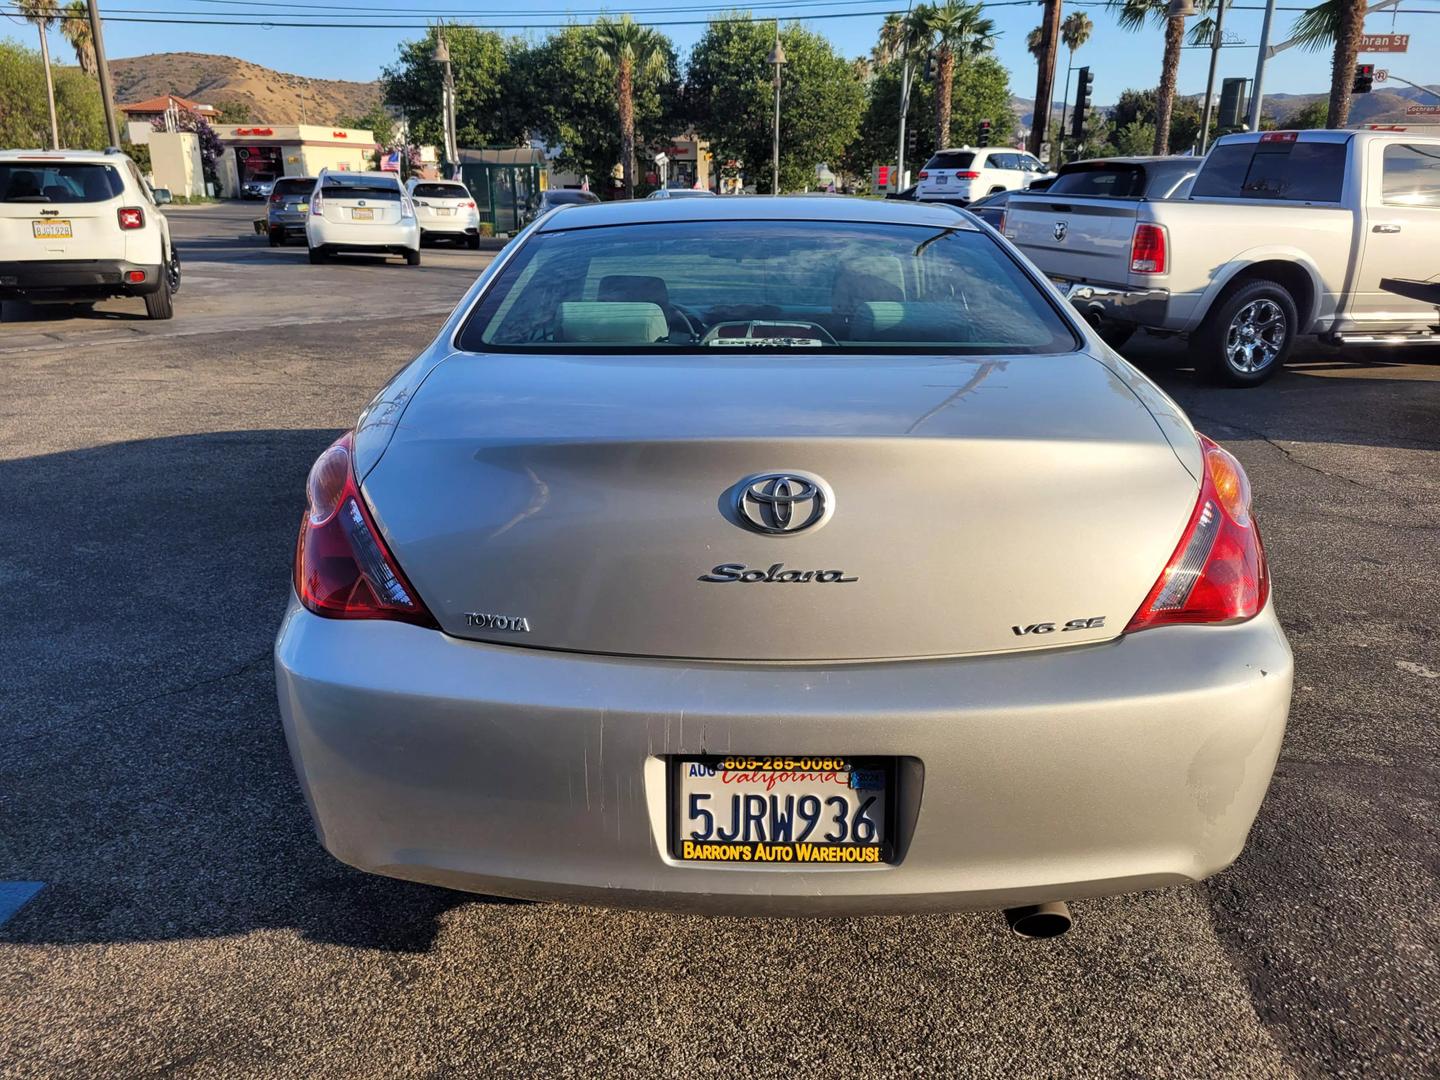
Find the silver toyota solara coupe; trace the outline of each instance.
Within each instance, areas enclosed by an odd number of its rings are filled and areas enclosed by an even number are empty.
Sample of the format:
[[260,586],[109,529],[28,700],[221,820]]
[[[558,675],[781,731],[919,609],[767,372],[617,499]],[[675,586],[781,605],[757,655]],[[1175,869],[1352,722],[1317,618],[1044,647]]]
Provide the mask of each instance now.
[[368,871],[489,894],[690,911],[791,914],[1001,908],[1034,934],[1067,927],[1064,900],[1200,881],[1237,857],[1266,791],[1287,719],[1293,660],[1274,612],[1248,481],[1235,457],[1193,429],[1176,404],[1105,346],[1008,242],[967,214],[946,206],[825,198],[642,201],[549,212],[520,235],[473,286],[430,347],[389,382],[312,468],[276,660],[280,709],[295,764],[322,842],[337,858]]

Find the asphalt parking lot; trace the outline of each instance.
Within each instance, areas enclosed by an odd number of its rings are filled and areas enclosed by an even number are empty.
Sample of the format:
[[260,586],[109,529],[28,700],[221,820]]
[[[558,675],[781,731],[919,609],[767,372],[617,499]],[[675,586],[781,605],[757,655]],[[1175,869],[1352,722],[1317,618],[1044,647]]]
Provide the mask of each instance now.
[[0,1076],[99,1076],[840,1075],[1145,1076],[1436,1075],[1440,1062],[1440,353],[1307,349],[1291,369],[1257,391],[1223,391],[1197,384],[1174,345],[1138,339],[1128,351],[1249,469],[1298,673],[1290,729],[1272,789],[1241,861],[1202,887],[1075,903],[1076,929],[1051,944],[1012,939],[997,913],[817,921],[679,917],[508,902],[362,875],[334,861],[316,845],[280,730],[270,662],[309,465],[391,372],[413,356],[492,254],[426,249],[422,268],[364,260],[310,267],[302,247],[271,250],[247,231],[255,205],[174,211],[186,276],[172,323],[147,323],[138,301],[101,304],[92,315],[0,324],[0,586]]

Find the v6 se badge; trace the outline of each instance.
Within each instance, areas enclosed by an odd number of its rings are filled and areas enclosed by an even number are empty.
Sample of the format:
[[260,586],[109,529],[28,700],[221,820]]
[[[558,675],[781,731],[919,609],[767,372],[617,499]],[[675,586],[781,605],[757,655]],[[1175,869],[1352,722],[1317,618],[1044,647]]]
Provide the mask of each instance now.
[[1017,625],[1011,627],[1013,633],[1018,636],[1026,636],[1051,633],[1057,630],[1064,632],[1103,628],[1106,616],[1093,617],[1072,619],[1060,624],[1049,622],[1036,623],[1023,626]]

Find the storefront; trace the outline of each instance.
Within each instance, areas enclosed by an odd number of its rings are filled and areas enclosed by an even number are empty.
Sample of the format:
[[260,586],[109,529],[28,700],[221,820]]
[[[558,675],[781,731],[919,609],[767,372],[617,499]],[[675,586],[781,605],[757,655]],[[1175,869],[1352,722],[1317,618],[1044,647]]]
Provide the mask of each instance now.
[[239,197],[241,185],[250,180],[287,176],[315,176],[323,168],[339,171],[366,171],[374,168],[374,155],[378,147],[370,130],[311,125],[264,125],[252,124],[214,126],[224,150],[217,162],[216,168],[222,197]]

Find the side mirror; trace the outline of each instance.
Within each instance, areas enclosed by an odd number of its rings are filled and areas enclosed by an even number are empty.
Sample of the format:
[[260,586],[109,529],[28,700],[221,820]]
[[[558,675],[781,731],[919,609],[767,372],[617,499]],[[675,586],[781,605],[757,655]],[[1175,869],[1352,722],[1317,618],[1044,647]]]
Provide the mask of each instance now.
[[173,196],[171,190],[167,188],[156,188],[151,191],[156,205],[163,205],[173,203]]

